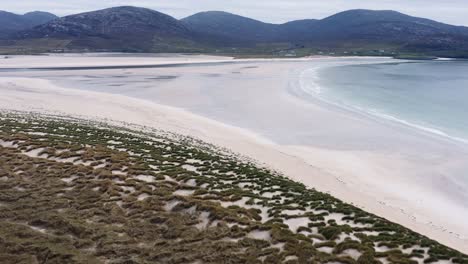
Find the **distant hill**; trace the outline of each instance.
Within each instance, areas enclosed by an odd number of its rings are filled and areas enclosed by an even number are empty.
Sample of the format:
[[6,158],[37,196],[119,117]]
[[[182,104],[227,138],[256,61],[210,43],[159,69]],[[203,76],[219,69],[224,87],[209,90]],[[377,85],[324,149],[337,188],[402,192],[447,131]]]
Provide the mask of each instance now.
[[54,19],[59,18],[53,14],[45,12],[38,11],[27,13],[23,15],[20,15],[4,11],[0,11],[0,37],[6,37],[10,34],[14,32],[31,28],[38,25],[46,23]]
[[453,26],[422,18],[413,17],[394,11],[351,10],[339,13],[319,21],[312,27],[311,27],[306,39],[314,42],[341,43],[357,42],[362,43],[384,43],[404,45],[406,46],[413,45],[432,45],[436,48],[449,48],[462,47],[467,44],[468,28]]
[[282,42],[294,41],[309,33],[312,27],[316,24],[317,20],[311,19],[294,21],[283,24],[271,24],[225,12],[215,11],[208,11],[195,14],[181,20],[191,29],[201,34],[206,34],[220,38],[231,40],[231,42],[241,44],[249,43]]
[[229,40],[234,43],[257,42],[262,42],[274,40],[278,34],[278,26],[274,24],[270,24],[245,17],[225,12],[217,11],[210,11],[208,12],[202,12],[188,17],[181,20],[188,27],[195,32]]
[[302,43],[310,46],[325,44],[331,44],[332,46],[353,45],[353,43],[382,44],[398,45],[407,47],[412,46],[419,46],[427,48],[467,48],[468,38],[468,28],[449,25],[426,19],[409,16],[395,11],[350,10],[333,15],[321,20],[298,20],[279,25],[275,24],[268,24],[258,21],[222,12],[204,12],[193,15],[182,20],[197,32],[210,34],[225,38],[249,40],[257,42],[279,42]]
[[43,24],[55,19],[59,17],[51,13],[39,11],[35,11],[33,12],[29,12],[23,15],[22,17],[30,21],[33,26],[35,26]]
[[102,10],[67,16],[19,33],[16,37],[19,39],[44,39],[42,38],[68,40],[68,47],[78,49],[117,49],[131,51],[150,51],[154,49],[169,49],[174,45],[183,45],[187,46],[192,45],[192,33],[183,23],[176,19],[164,14],[153,10],[142,8],[126,6],[103,9]]
[[[12,49],[19,47],[24,50],[40,47],[47,49],[110,51],[162,52],[183,51],[206,52],[244,52],[266,54],[301,49],[304,54],[322,51],[331,52],[361,52],[358,54],[372,54],[377,49],[379,54],[409,53],[442,54],[446,56],[468,56],[468,28],[440,23],[428,19],[413,17],[394,11],[350,10],[336,14],[321,20],[308,19],[293,21],[282,24],[271,24],[229,13],[217,11],[201,12],[180,20],[153,10],[135,7],[123,6],[79,14],[56,19],[32,28],[21,31],[11,38],[7,44]],[[17,24],[18,17],[9,13],[11,18],[7,19],[11,27]],[[35,18],[43,17],[43,22],[52,17],[34,11]]]
[[305,39],[308,39],[310,34],[311,29],[315,27],[319,21],[314,19],[306,19],[300,20],[293,21],[279,25],[278,26],[280,29],[281,35],[276,38],[283,41],[293,40],[291,41],[295,42]]

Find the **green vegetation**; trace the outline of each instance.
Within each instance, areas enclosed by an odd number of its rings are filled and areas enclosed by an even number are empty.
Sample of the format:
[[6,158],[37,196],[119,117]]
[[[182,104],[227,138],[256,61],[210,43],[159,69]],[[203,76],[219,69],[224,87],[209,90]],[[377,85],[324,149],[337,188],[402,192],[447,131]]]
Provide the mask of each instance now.
[[467,256],[396,224],[371,214],[263,168],[258,167],[246,160],[239,160],[234,155],[189,138],[146,129],[141,132],[78,120],[54,117],[27,116],[17,113],[3,113],[0,117],[0,263],[423,263],[432,263],[442,259],[454,263],[468,263]]
[[[87,52],[93,51],[98,52],[115,52],[138,53],[152,52],[153,53],[183,53],[206,54],[225,56],[230,56],[241,59],[244,58],[300,58],[310,56],[364,56],[391,57],[399,59],[418,60],[428,60],[435,59],[439,57],[456,58],[468,58],[468,52],[455,50],[447,51],[428,51],[406,50],[400,46],[396,45],[369,43],[344,43],[337,46],[336,43],[317,44],[303,43],[305,44],[277,43],[259,43],[246,46],[234,47],[225,46],[223,47],[218,47],[176,39],[168,39],[163,43],[159,43],[155,40],[153,44],[145,50],[129,46],[112,49],[84,49],[81,47],[72,45],[70,40],[65,40],[50,38],[43,39],[21,40],[10,41],[0,40],[0,54],[7,55],[32,55],[46,53]],[[100,39],[92,39],[96,46],[100,46]]]
[[[71,40],[66,40],[51,38],[42,38],[44,39],[18,40],[10,41],[0,40],[0,54],[5,55],[32,55],[44,53],[97,52],[156,53],[183,53],[206,54],[225,56],[230,56],[241,59],[244,58],[301,58],[309,56],[362,56],[391,57],[399,59],[418,60],[431,60],[439,57],[454,58],[468,58],[468,52],[461,50],[443,50],[437,51],[427,50],[408,50],[403,47],[396,45],[360,42],[350,43],[342,43],[338,46],[336,43],[314,44],[309,43],[293,44],[285,42],[271,43],[258,43],[246,46],[232,47],[227,46],[219,47],[206,44],[192,42],[179,39],[168,39],[163,43],[159,43],[155,40],[145,49],[136,48],[132,46],[124,46],[112,49],[107,48],[85,49],[79,46],[72,44]],[[97,46],[102,46],[102,39],[89,39]]]
[[400,54],[394,57],[397,59],[410,60],[434,60],[438,58],[439,57],[434,56],[430,56],[421,54]]

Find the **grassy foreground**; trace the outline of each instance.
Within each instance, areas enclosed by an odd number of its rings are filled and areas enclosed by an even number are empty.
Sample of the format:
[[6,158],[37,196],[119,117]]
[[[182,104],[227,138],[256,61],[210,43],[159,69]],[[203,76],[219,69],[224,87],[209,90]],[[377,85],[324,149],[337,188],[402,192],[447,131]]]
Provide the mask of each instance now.
[[17,113],[2,113],[0,117],[0,263],[346,263],[468,263],[468,257],[414,232],[295,182],[195,140],[155,131],[140,132],[70,119],[22,115]]

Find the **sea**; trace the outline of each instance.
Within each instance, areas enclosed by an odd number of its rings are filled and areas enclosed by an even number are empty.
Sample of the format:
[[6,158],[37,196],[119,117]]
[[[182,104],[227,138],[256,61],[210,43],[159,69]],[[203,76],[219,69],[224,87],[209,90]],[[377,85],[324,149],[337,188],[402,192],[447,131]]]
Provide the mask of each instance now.
[[458,60],[442,60],[438,61],[407,61],[387,63],[352,65],[345,65],[307,70],[301,75],[301,82],[310,94],[331,104],[378,118],[396,122],[458,142],[468,144],[468,61]]

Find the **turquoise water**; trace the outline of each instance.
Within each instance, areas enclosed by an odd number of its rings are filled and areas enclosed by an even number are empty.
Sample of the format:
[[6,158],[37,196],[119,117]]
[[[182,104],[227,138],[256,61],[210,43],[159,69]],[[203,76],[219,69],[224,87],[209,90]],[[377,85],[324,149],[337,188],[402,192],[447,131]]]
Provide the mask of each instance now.
[[396,63],[340,66],[322,69],[317,72],[305,73],[303,77],[307,81],[314,82],[321,88],[314,91],[319,97],[333,103],[381,118],[389,119],[461,142],[468,143],[468,61],[429,61],[425,62]]

